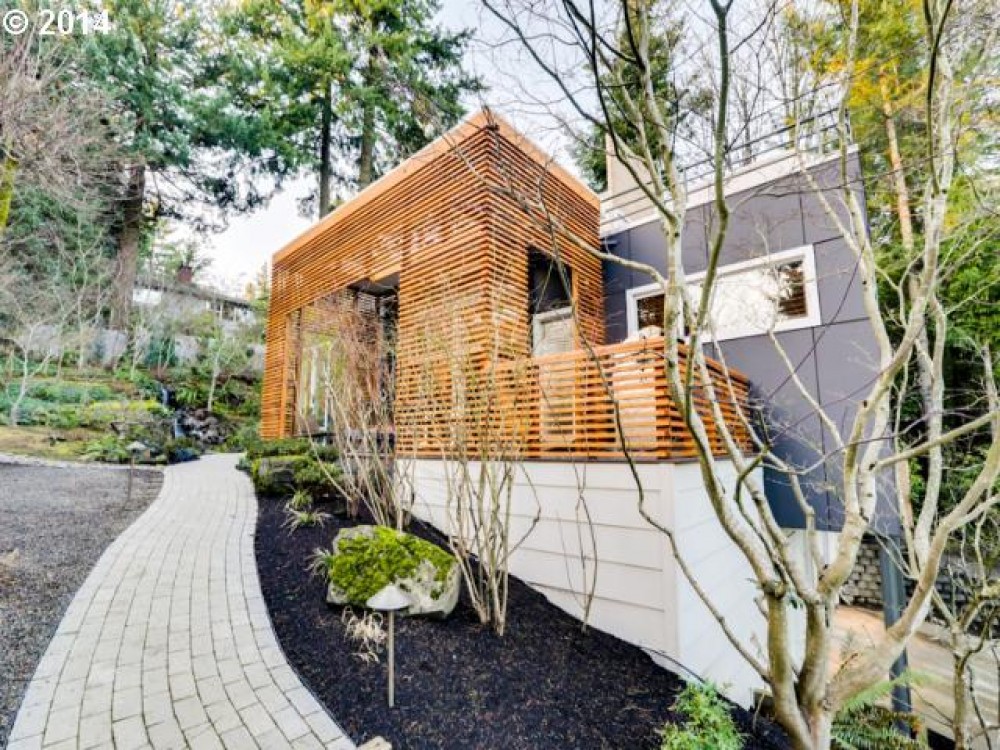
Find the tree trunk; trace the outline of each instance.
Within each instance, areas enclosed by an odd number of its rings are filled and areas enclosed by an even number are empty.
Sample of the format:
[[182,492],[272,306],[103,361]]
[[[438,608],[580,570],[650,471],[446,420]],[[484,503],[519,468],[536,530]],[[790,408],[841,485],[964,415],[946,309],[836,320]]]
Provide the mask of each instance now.
[[122,224],[118,240],[117,268],[112,308],[111,329],[127,332],[132,303],[132,298],[137,272],[139,247],[143,228],[143,209],[145,186],[145,166],[140,164],[130,168],[126,195],[123,206]]
[[27,393],[30,374],[29,363],[29,352],[27,347],[20,346],[22,358],[20,376],[17,395],[12,401],[9,408],[8,422],[10,426],[15,427],[19,425],[20,412],[20,408]]
[[952,655],[953,665],[952,686],[954,706],[954,712],[952,724],[956,750],[968,750],[972,745],[972,735],[969,711],[970,696],[969,685],[972,679],[967,670],[967,655],[956,650]]
[[18,162],[13,156],[8,153],[3,158],[0,168],[0,237],[2,237],[8,224],[14,189],[14,183],[16,175]]
[[359,187],[363,189],[374,180],[374,153],[376,133],[375,128],[375,109],[369,93],[374,83],[376,73],[375,56],[377,50],[372,49],[370,52],[364,78],[366,94],[362,107],[362,125],[359,164],[359,174],[358,179]]
[[892,170],[893,187],[896,197],[901,240],[906,251],[912,251],[914,247],[914,238],[912,216],[910,209],[909,192],[903,167],[902,158],[894,122],[894,113],[890,99],[888,83],[885,76],[881,75],[879,79],[890,163]]
[[318,203],[318,215],[320,219],[329,213],[331,200],[330,195],[330,185],[332,169],[331,160],[332,118],[332,91],[330,85],[326,84],[321,104],[322,108],[320,144],[319,198]]

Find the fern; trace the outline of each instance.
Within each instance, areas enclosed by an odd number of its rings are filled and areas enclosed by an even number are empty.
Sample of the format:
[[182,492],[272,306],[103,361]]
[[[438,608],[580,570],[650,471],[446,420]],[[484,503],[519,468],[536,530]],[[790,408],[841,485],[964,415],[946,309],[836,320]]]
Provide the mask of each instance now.
[[[896,711],[876,704],[881,700],[889,696],[896,686],[920,684],[925,679],[921,675],[908,671],[894,679],[880,682],[862,691],[846,702],[835,718],[832,729],[832,746],[837,750],[926,750],[928,746],[924,737],[924,729],[920,720],[915,714]],[[906,732],[900,731],[900,726],[908,728]]]

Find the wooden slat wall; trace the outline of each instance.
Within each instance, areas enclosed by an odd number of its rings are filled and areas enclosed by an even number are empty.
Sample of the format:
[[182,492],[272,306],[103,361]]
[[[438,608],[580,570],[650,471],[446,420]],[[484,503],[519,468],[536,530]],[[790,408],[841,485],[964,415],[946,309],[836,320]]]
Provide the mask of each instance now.
[[[426,349],[424,320],[439,321],[444,313],[460,311],[475,326],[468,333],[482,353],[501,342],[508,357],[524,357],[528,352],[526,239],[515,231],[504,233],[524,222],[512,200],[496,198],[498,160],[514,154],[522,170],[538,162],[511,141],[512,129],[487,123],[466,132],[451,150],[437,150],[423,162],[409,163],[405,175],[372,199],[347,204],[342,221],[336,212],[291,248],[279,253],[274,261],[263,391],[261,434],[270,437],[292,434],[295,422],[296,342],[290,340],[295,312],[354,282],[400,273],[397,410],[402,420],[418,397],[404,386]],[[590,299],[581,311],[581,320],[595,342],[603,339],[599,261],[577,250],[574,259],[566,261],[583,281],[580,291]],[[597,244],[597,199],[554,169],[548,188],[576,213],[574,223]],[[548,239],[537,229],[531,237],[544,249]]]
[[[467,456],[517,457],[523,459],[555,459],[624,460],[627,450],[636,461],[689,459],[696,456],[696,449],[682,415],[669,393],[665,371],[664,340],[659,337],[571,352],[497,363],[492,370],[474,382],[484,384],[477,397],[466,398],[459,404],[434,394],[447,394],[447,384],[455,379],[448,373],[441,373],[423,405],[429,416],[407,444],[407,454],[428,458],[440,457],[456,450]],[[746,449],[750,445],[742,419],[748,414],[748,380],[742,375],[712,363],[713,389],[737,441]],[[695,397],[696,409],[706,423],[715,455],[724,455],[725,445],[715,423],[706,393]],[[468,385],[466,390],[476,392],[475,385]]]
[[[409,163],[383,190],[348,204],[275,258],[268,328],[261,433],[266,437],[288,436],[295,428],[295,381],[303,328],[313,329],[316,303],[359,281],[400,274],[395,404],[397,448],[400,454],[438,456],[458,439],[468,449],[499,439],[515,441],[524,457],[622,457],[605,378],[610,377],[632,445],[641,458],[659,459],[692,456],[693,447],[666,392],[661,353],[657,362],[654,341],[605,347],[601,262],[577,243],[598,246],[599,208],[597,199],[560,170],[550,168],[509,126],[486,119],[447,149],[437,147],[424,163]],[[596,364],[583,351],[531,360],[528,278],[528,249],[555,254],[571,271],[578,326],[578,344],[598,347]],[[550,218],[577,240],[549,231]]]

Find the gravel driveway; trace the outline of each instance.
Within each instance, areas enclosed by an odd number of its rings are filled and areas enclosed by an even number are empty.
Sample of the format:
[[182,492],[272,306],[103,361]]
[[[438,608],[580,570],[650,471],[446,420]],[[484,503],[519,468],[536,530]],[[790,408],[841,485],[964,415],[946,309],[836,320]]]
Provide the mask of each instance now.
[[5,745],[24,689],[71,599],[107,545],[147,507],[157,494],[163,479],[159,471],[135,470],[131,500],[127,497],[128,471],[120,468],[36,464],[30,465],[7,464],[0,460],[0,748]]

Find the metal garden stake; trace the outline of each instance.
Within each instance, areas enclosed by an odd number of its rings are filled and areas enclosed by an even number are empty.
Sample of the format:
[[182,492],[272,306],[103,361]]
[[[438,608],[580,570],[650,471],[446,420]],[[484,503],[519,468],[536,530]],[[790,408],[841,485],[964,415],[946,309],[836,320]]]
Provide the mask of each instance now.
[[395,585],[391,584],[385,587],[368,599],[366,606],[373,610],[388,613],[388,704],[390,708],[394,707],[394,618],[396,611],[406,609],[411,603],[407,594]]

